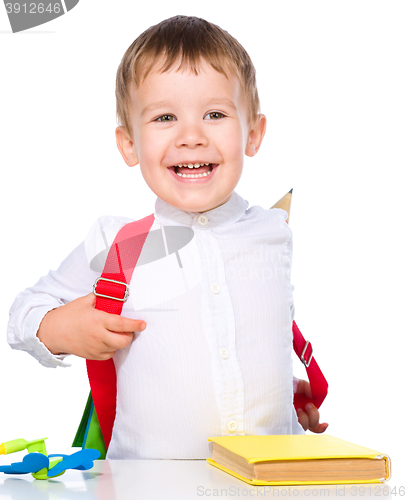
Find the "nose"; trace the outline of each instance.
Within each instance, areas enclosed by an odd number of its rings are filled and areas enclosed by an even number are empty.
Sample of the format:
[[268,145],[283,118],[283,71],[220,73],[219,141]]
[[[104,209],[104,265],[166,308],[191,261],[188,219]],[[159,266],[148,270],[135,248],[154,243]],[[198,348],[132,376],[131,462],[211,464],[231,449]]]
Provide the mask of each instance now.
[[203,124],[196,122],[189,121],[182,124],[178,127],[178,133],[176,139],[176,146],[179,148],[185,148],[194,149],[198,147],[204,147],[208,146],[209,141],[207,136],[204,130]]

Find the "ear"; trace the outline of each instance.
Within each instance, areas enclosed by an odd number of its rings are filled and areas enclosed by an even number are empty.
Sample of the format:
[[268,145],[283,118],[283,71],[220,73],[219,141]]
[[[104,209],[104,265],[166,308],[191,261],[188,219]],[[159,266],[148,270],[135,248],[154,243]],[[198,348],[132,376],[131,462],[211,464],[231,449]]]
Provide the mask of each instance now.
[[246,147],[245,154],[250,157],[252,157],[256,154],[259,149],[266,131],[266,118],[264,114],[258,114],[255,121],[251,126],[251,130],[250,130]]
[[134,166],[138,164],[139,160],[137,155],[135,151],[134,144],[132,140],[131,136],[126,128],[122,126],[117,127],[115,132],[116,136],[116,143],[119,150],[124,160],[129,167]]

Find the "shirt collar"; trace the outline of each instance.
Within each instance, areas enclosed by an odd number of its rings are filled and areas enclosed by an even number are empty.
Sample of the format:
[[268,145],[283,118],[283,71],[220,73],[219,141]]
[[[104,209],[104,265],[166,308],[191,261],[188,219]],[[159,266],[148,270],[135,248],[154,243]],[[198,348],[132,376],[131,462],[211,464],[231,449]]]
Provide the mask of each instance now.
[[155,211],[154,215],[157,222],[166,225],[182,225],[204,229],[210,229],[219,226],[233,223],[237,221],[243,216],[249,205],[249,202],[245,200],[233,190],[231,198],[226,203],[216,208],[203,213],[193,212],[187,212],[179,209],[167,203],[158,197],[155,204]]

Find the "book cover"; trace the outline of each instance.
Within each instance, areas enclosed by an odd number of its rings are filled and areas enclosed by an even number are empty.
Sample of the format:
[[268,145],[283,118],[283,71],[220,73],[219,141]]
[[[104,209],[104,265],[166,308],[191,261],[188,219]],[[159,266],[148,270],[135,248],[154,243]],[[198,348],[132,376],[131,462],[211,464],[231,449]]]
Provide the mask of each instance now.
[[[207,439],[219,445],[227,451],[237,456],[238,460],[242,463],[242,459],[247,462],[247,466],[268,463],[273,467],[273,463],[280,466],[286,464],[297,466],[309,465],[311,461],[326,461],[325,463],[311,462],[317,465],[315,473],[309,474],[310,478],[305,478],[280,481],[267,481],[254,478],[249,479],[212,459],[206,459],[210,464],[250,484],[257,485],[344,484],[377,483],[388,481],[390,475],[390,459],[387,455],[372,449],[357,445],[329,435],[305,435],[286,435],[226,436],[214,437]],[[319,471],[323,471],[328,465],[328,460],[340,472],[340,463],[338,459],[349,460],[354,459],[352,467],[356,472],[362,463],[367,464],[366,459],[383,461],[383,473],[374,479],[352,478],[357,472],[350,474],[350,478],[346,479],[346,468],[344,470],[342,479],[328,480],[323,479],[323,472],[318,479]],[[357,459],[365,459],[363,462]]]

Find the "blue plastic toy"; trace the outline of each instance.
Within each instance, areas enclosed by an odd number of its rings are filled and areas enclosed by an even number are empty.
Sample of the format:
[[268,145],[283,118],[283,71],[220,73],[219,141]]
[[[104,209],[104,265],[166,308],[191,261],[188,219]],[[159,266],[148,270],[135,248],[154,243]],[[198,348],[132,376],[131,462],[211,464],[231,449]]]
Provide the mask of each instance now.
[[0,444],[0,454],[8,454],[27,449],[29,453],[24,457],[22,462],[17,462],[10,465],[0,466],[0,471],[9,474],[22,474],[31,473],[34,478],[39,479],[47,479],[62,475],[67,469],[90,470],[94,465],[93,461],[100,457],[100,451],[93,449],[84,449],[69,455],[57,454],[47,455],[45,444],[45,438],[28,442],[24,439],[17,439]]

